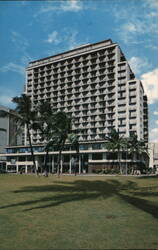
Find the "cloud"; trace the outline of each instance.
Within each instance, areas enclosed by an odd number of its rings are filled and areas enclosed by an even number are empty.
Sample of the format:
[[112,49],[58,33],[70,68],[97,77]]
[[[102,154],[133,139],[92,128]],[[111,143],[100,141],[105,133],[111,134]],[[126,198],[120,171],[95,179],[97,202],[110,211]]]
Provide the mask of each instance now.
[[35,60],[31,57],[26,53],[25,53],[21,56],[20,60],[23,65],[27,65],[29,62]]
[[11,107],[13,108],[15,106],[12,101],[12,98],[16,96],[17,95],[16,90],[17,89],[11,90],[11,88],[2,87],[5,86],[4,84],[0,86],[0,105],[2,105],[6,107]]
[[156,45],[151,44],[153,43],[153,41],[149,41],[149,44],[145,45],[146,49],[147,48],[155,50],[158,50],[158,46]]
[[12,31],[11,34],[11,41],[13,42],[16,49],[20,56],[21,55],[22,55],[21,57],[19,56],[19,58],[21,62],[21,63],[26,65],[28,62],[33,61],[32,57],[31,57],[27,51],[27,50],[30,45],[27,39],[22,35],[18,32],[16,31]]
[[153,112],[154,115],[158,115],[158,112],[156,111]]
[[84,36],[84,40],[81,40],[80,35],[80,33],[76,30],[74,30],[70,28],[65,28],[64,31],[64,35],[62,35],[63,40],[65,45],[65,50],[70,50],[75,48],[83,44],[87,44],[88,42],[88,37]]
[[11,41],[14,43],[16,47],[22,49],[22,50],[26,49],[29,45],[28,40],[23,36],[19,33],[15,31],[12,31],[11,34]]
[[146,93],[148,97],[149,104],[153,104],[154,102],[158,101],[158,68],[154,69],[154,70],[149,72],[142,75],[141,74],[141,79]]
[[51,49],[47,50],[48,55],[49,54],[62,52],[60,48],[61,47],[63,51],[70,50],[71,50],[81,45],[81,44],[85,44],[88,43],[88,38],[85,37],[85,40],[83,41],[80,40],[80,38],[79,34],[77,30],[74,30],[70,28],[67,28],[63,29],[62,33],[56,32],[58,31],[53,31],[53,32],[49,34],[47,40],[44,41],[47,42],[51,44],[54,43],[54,45],[56,45],[60,44],[60,46],[59,48],[59,45],[57,51],[56,49],[51,47]]
[[141,34],[145,34],[146,32],[146,22],[144,21],[137,20],[137,18],[134,19],[136,20],[127,21],[128,19],[128,17],[125,23],[121,25],[119,29],[118,30],[120,33],[121,40],[123,40],[123,42],[127,44],[130,43],[136,44],[137,43],[142,43],[137,39],[140,35]]
[[143,28],[141,27],[143,26],[139,24],[139,25],[133,22],[127,22],[126,20],[126,23],[119,26],[119,27],[116,31],[118,32],[121,39],[125,44],[133,43],[134,44],[138,43],[137,40],[136,38],[135,40],[135,35],[142,32]]
[[130,32],[133,33],[138,32],[142,32],[143,34],[144,30],[143,27],[143,23],[137,20],[137,22],[133,23],[132,21],[125,24],[123,26],[124,31]]
[[141,70],[145,70],[151,66],[147,59],[145,58],[135,57],[135,56],[129,59],[129,63],[132,69],[135,74],[139,74],[143,71]]
[[157,17],[158,16],[158,12],[157,11],[155,12],[154,10],[152,13],[151,11],[148,15],[148,17]]
[[62,12],[77,12],[82,10],[83,8],[83,3],[81,1],[77,0],[68,0],[64,1],[60,1],[60,4],[58,3],[55,4],[54,0],[53,2],[47,2],[47,4],[44,4],[40,9],[34,16],[36,18],[38,15],[50,12],[55,12],[53,11]]
[[158,126],[158,120],[157,120],[155,122]]
[[[126,44],[130,43],[134,44],[141,43],[147,43],[146,40],[144,42],[141,38],[141,35],[145,35],[149,36],[153,38],[156,38],[158,33],[157,24],[157,19],[158,13],[157,8],[158,2],[157,0],[153,1],[143,0],[145,1],[137,1],[140,3],[135,4],[135,1],[128,1],[128,4],[126,4],[125,8],[120,8],[120,4],[116,2],[112,10],[112,12],[119,28],[116,29],[121,40]],[[155,45],[157,41],[155,41],[153,45],[155,49]],[[141,17],[140,14],[140,7],[141,9],[141,13],[143,13]]]
[[152,9],[158,9],[158,1],[156,0],[146,0],[144,3],[144,5],[151,8]]
[[137,26],[134,24],[132,23],[128,23],[124,25],[124,29],[130,32],[136,32],[137,30]]
[[25,68],[23,66],[15,64],[16,63],[9,63],[6,65],[1,67],[0,70],[2,72],[6,72],[10,71],[15,72],[19,74],[24,75],[25,71]]
[[83,6],[81,2],[77,0],[68,0],[70,1],[66,1],[61,4],[61,9],[64,11],[72,11],[77,12],[81,10],[82,10]]
[[153,17],[157,17],[158,15],[158,10],[157,12],[158,8],[158,1],[156,0],[146,0],[143,2],[143,6],[148,10],[147,17],[152,18]]
[[53,43],[57,45],[58,44],[62,41],[59,37],[59,33],[56,31],[54,31],[48,35],[48,39],[45,41],[48,43]]
[[10,96],[4,95],[0,95],[0,105],[7,106],[8,107],[12,105],[12,97]]
[[78,39],[77,38],[78,32],[76,31],[72,32],[69,33],[68,31],[68,33],[65,37],[66,42],[67,40],[67,44],[68,50],[74,49],[75,47],[79,46],[80,43]]
[[152,128],[150,132],[149,130],[149,134],[150,142],[152,142],[156,143],[157,142],[158,144],[158,128],[153,128],[153,130]]

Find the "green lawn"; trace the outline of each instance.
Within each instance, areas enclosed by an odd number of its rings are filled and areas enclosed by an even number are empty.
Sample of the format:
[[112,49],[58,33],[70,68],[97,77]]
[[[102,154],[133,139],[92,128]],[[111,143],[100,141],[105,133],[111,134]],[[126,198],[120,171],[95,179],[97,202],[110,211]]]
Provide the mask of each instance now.
[[63,176],[59,178],[55,176],[51,176],[47,178],[25,175],[0,175],[0,250],[11,249],[18,249],[22,250],[29,249],[158,249],[158,177],[106,177],[99,176],[95,177]]

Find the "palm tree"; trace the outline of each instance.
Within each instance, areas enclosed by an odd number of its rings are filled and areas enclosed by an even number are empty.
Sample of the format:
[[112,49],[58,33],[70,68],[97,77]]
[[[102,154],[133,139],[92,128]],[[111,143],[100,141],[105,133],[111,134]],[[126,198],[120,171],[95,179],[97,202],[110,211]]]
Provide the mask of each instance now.
[[[130,152],[132,156],[132,159],[133,163],[136,162],[137,158],[137,154],[139,158],[141,156],[145,153],[147,156],[148,154],[148,148],[144,140],[138,140],[137,135],[138,134],[134,133],[129,137],[128,142],[128,147]],[[132,165],[132,171],[131,171],[133,174],[135,167],[136,169],[136,164],[134,165]]]
[[148,168],[149,166],[149,150],[148,145],[145,140],[140,140],[139,143],[139,155],[141,158],[141,160],[145,160],[145,168]]
[[58,176],[60,175],[61,165],[61,154],[62,152],[67,139],[70,139],[69,135],[71,132],[71,142],[78,152],[77,146],[78,147],[77,141],[77,137],[75,137],[72,133],[72,118],[68,116],[65,112],[59,111],[61,112],[53,113],[53,111],[51,105],[49,102],[45,102],[40,105],[36,107],[36,111],[37,117],[35,121],[32,126],[36,131],[38,129],[41,133],[41,138],[45,143],[45,148],[46,155],[45,153],[44,167],[46,175],[47,177],[48,175],[48,171],[47,164],[49,152],[52,147],[56,145],[59,150],[59,152],[57,166],[57,172]]
[[53,141],[54,126],[54,114],[50,103],[46,101],[46,102],[40,104],[36,106],[36,120],[33,122],[32,127],[35,130],[39,130],[41,133],[41,141],[44,141],[45,145],[44,149],[46,153],[44,159],[44,164],[45,176],[48,176],[48,160],[49,152],[52,146],[54,145],[55,141]]
[[117,156],[119,167],[120,173],[122,174],[121,156],[121,150],[124,146],[125,141],[124,140],[123,136],[120,136],[119,131],[117,131],[114,129],[112,129],[110,135],[107,137],[105,137],[106,141],[107,141],[105,145],[107,149],[112,151],[112,153],[113,153],[117,152]]
[[61,167],[61,154],[64,148],[65,143],[68,138],[68,136],[72,131],[72,118],[68,116],[65,112],[59,111],[61,112],[57,112],[54,116],[54,128],[52,140],[54,142],[56,142],[56,144],[59,149],[58,161],[57,166],[57,173],[58,177],[60,175]]
[[124,172],[127,176],[128,172],[128,162],[127,162],[129,150],[128,149],[129,144],[128,143],[128,138],[123,138],[122,141],[122,153],[126,154],[125,155],[125,167]]
[[2,110],[0,113],[1,118],[2,117],[4,117],[8,116],[13,118],[19,127],[23,127],[26,126],[29,143],[33,164],[33,168],[36,173],[36,167],[35,158],[34,154],[33,149],[31,138],[31,126],[33,121],[34,121],[36,114],[36,113],[32,108],[32,104],[29,96],[23,94],[19,97],[17,97],[17,96],[12,99],[12,102],[16,104],[16,108],[14,110],[6,111]]
[[136,162],[137,155],[138,143],[137,135],[134,133],[129,137],[128,142],[128,147],[131,155],[132,165],[131,174],[135,173],[134,172],[135,167],[134,162]]

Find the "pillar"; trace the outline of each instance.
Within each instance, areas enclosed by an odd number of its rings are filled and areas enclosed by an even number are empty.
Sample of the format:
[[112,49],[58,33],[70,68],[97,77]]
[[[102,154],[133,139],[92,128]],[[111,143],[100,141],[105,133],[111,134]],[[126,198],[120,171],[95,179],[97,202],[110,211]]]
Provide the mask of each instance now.
[[103,160],[106,160],[106,152],[103,152]]
[[16,165],[16,170],[17,174],[19,170],[19,166],[17,165]]
[[62,175],[63,171],[63,157],[61,155],[61,165],[60,172]]
[[89,165],[89,161],[92,160],[92,153],[89,153],[88,156],[88,173],[91,173],[92,171],[92,169]]
[[72,167],[71,156],[70,154],[69,167],[69,172],[71,175],[72,171]]
[[36,168],[36,172],[38,169],[38,165],[39,167],[38,160],[38,159],[35,160]]
[[79,155],[79,174],[81,174],[81,155]]
[[52,155],[52,173],[54,173],[54,155]]

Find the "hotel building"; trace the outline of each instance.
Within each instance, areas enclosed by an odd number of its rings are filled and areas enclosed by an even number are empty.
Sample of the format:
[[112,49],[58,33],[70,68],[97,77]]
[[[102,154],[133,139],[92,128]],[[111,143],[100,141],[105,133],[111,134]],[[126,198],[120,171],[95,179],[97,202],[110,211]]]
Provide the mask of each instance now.
[[[148,143],[148,110],[147,99],[141,81],[136,78],[118,44],[109,39],[107,40],[92,44],[87,44],[66,52],[31,62],[26,69],[26,78],[25,93],[30,96],[33,106],[45,101],[49,101],[52,105],[54,112],[63,111],[76,118],[73,127],[74,131],[78,130],[81,131],[79,139],[80,143],[80,150],[79,173],[85,168],[88,172],[95,166],[105,167],[110,165],[113,160],[110,158],[110,154],[105,148],[105,136],[109,136],[112,128],[117,129],[119,133],[125,137],[129,137],[131,133],[135,132],[138,136],[138,140],[143,139]],[[25,132],[25,142],[23,147],[7,147],[8,162],[7,163],[8,167],[12,166],[13,158],[17,172],[22,165],[26,168],[31,167],[32,163],[27,140],[26,131]],[[37,165],[40,166],[43,164],[43,155],[44,155],[41,137],[37,131],[32,131],[32,140],[36,157]],[[63,172],[71,172],[71,158],[75,151],[70,151],[68,144],[63,153]],[[50,154],[50,171],[55,171],[58,152],[54,150]],[[122,162],[124,161],[122,156]]]

